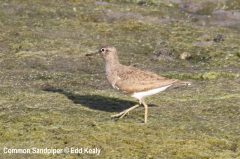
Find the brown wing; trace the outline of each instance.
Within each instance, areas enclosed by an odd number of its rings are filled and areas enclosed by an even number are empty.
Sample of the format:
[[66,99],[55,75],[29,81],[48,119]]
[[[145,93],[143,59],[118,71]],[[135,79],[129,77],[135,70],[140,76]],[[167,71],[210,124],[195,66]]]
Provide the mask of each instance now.
[[168,79],[164,77],[163,77],[148,71],[140,69],[135,67],[127,66],[122,65],[121,70],[117,70],[117,74],[121,79],[131,81],[148,81],[154,78],[155,79]]
[[174,79],[162,80],[155,81],[145,82],[147,81],[134,82],[126,80],[123,80],[119,79],[115,84],[115,86],[119,88],[120,90],[129,94],[131,94],[135,92],[141,92],[146,91],[157,88],[173,84],[179,81]]
[[122,91],[126,92],[130,94],[136,92],[148,91],[148,90],[157,88],[165,86],[170,85],[179,81],[180,80],[174,79],[170,79],[163,77],[157,75],[148,71],[145,71],[134,67],[124,66],[124,70],[123,68],[122,70],[117,72],[118,77],[120,77],[121,78],[116,81],[115,86],[117,86]]

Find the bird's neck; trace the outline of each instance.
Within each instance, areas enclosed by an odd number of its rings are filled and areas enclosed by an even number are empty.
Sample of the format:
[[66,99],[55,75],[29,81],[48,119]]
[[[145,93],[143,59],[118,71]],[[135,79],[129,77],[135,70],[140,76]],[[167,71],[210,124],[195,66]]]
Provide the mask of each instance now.
[[113,56],[105,57],[105,63],[106,71],[110,69],[113,70],[114,70],[119,67],[120,64],[118,60],[118,56],[116,55],[117,56]]
[[118,60],[118,58],[113,58],[115,59],[112,59],[108,61],[106,60],[105,66],[106,74],[108,80],[113,87],[114,87],[114,82],[115,84],[117,77],[118,79],[118,70],[122,68],[120,68],[121,66],[121,65]]

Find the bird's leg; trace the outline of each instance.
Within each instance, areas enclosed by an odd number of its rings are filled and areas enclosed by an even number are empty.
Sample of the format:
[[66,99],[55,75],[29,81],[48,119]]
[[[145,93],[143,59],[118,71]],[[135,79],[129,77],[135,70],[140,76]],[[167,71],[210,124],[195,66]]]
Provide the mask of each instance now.
[[145,125],[147,122],[148,110],[148,106],[143,100],[141,101],[144,106],[145,110],[145,117],[144,121]]
[[126,113],[127,113],[136,108],[140,106],[139,104],[138,104],[134,106],[124,111],[124,112],[119,119],[120,119],[126,115]]
[[111,117],[121,117],[118,119],[120,119],[126,115],[126,113],[127,113],[132,110],[140,106],[141,105],[141,101],[138,102],[140,103],[128,109],[124,110],[124,111],[119,113],[115,115],[111,115]]

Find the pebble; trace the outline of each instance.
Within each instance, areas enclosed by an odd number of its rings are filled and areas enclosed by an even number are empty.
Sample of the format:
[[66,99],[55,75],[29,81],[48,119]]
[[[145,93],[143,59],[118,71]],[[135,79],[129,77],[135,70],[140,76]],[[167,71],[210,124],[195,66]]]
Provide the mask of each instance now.
[[218,35],[217,37],[212,40],[215,42],[219,42],[224,41],[223,37],[221,36],[223,35]]
[[190,53],[186,52],[182,53],[179,57],[180,59],[184,59],[188,60],[192,58],[192,55]]
[[155,60],[162,60],[171,61],[175,61],[173,58],[168,55],[169,54],[172,52],[172,49],[168,47],[164,47],[164,49],[163,47],[157,55],[153,55],[149,57],[150,59]]

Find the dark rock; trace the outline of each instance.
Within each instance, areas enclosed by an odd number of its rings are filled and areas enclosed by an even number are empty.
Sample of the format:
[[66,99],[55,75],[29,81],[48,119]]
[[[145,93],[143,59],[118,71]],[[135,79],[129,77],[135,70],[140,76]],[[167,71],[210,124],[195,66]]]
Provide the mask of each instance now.
[[224,41],[223,37],[221,36],[223,35],[218,35],[217,37],[212,40],[215,42],[219,42]]
[[147,2],[143,1],[139,1],[137,4],[141,6],[146,6],[147,4]]

